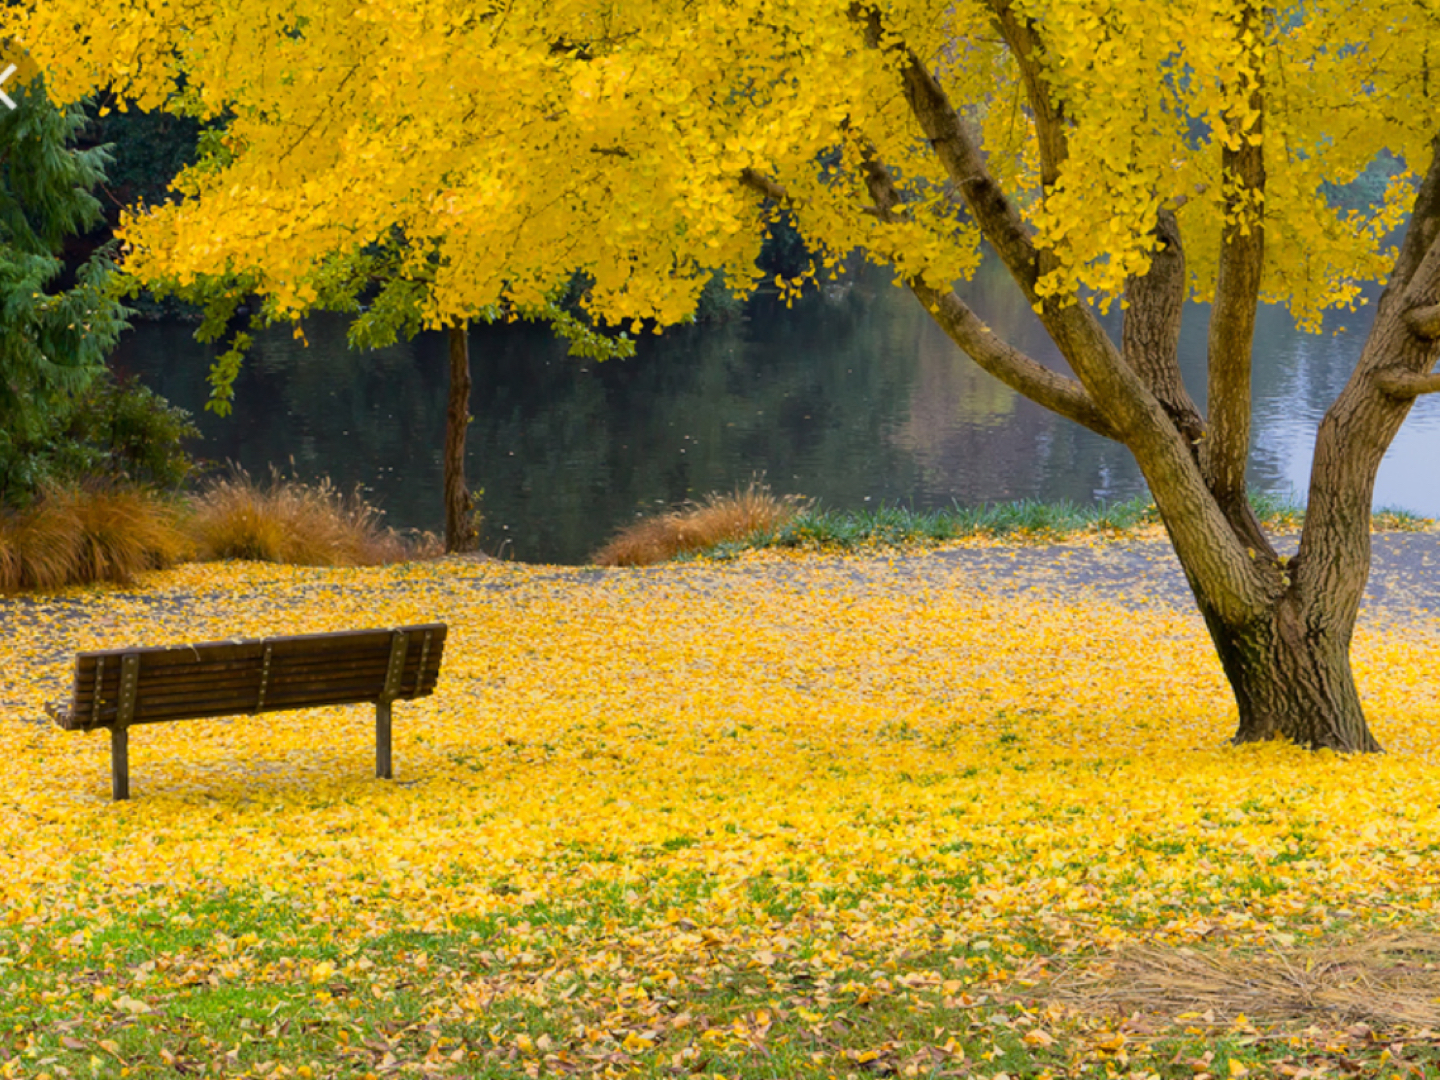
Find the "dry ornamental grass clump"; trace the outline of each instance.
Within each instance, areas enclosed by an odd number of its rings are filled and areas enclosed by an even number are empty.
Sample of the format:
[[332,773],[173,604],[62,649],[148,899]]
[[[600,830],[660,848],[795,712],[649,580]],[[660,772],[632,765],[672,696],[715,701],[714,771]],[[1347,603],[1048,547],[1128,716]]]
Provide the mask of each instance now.
[[364,501],[358,489],[347,497],[326,480],[310,485],[274,472],[268,485],[259,485],[239,469],[228,477],[210,482],[194,497],[170,496],[139,488],[51,489],[24,511],[0,511],[0,592],[56,589],[99,582],[131,584],[142,571],[164,568],[193,557],[202,560],[238,559],[320,566],[378,565],[438,555],[439,541],[428,532],[408,537],[381,525],[381,512]]
[[792,519],[804,506],[803,500],[792,497],[777,497],[762,482],[752,481],[747,487],[728,494],[709,493],[702,501],[641,520],[623,529],[592,557],[595,564],[603,566],[641,566],[659,563],[679,555],[705,550],[725,542],[741,540],[760,532],[773,531]]
[[312,485],[273,471],[268,485],[257,484],[243,470],[235,470],[231,476],[211,481],[194,497],[188,525],[202,560],[241,559],[315,566],[378,565],[401,561],[426,553],[381,524],[381,512],[365,502],[358,488],[347,497],[326,478]]
[[133,489],[96,490],[50,489],[30,509],[22,513],[0,511],[0,592],[21,589],[54,589],[69,585],[102,582],[131,583],[140,572],[168,566],[189,556],[194,549],[183,527],[183,514],[175,502]]

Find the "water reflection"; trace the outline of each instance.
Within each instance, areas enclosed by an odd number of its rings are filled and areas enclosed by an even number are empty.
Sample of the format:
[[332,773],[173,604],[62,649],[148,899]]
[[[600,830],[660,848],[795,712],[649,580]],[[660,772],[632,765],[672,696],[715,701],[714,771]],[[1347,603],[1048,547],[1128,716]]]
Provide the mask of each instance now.
[[[1116,500],[1144,492],[1143,479],[1124,450],[1017,397],[961,356],[910,297],[882,276],[864,275],[850,288],[808,298],[791,309],[764,297],[751,304],[745,319],[645,341],[633,361],[575,361],[541,329],[522,325],[481,328],[473,337],[474,388],[468,469],[472,484],[483,489],[486,546],[528,561],[578,562],[635,514],[739,484],[762,472],[776,491],[820,498],[828,506],[852,508],[899,502],[921,508],[1020,499]],[[283,330],[261,336],[236,385],[236,409],[229,419],[202,413],[210,354],[180,325],[143,325],[126,337],[113,362],[196,414],[205,436],[201,455],[259,472],[292,461],[299,475],[364,485],[395,525],[439,530],[441,522],[441,448],[447,363],[441,335],[362,355],[347,351],[341,320],[321,317],[307,324],[308,349]],[[1350,316],[1351,335],[1298,336],[1282,311],[1266,310],[1257,331],[1255,483],[1270,490],[1302,490],[1316,423],[1345,378],[1365,319]],[[1440,457],[1440,409],[1423,400],[1382,469],[1377,502],[1440,515],[1434,465]],[[998,266],[988,264],[968,288],[973,305],[1001,334],[1052,367],[1063,366],[1040,326]],[[1192,393],[1203,402],[1204,309],[1188,311],[1182,356]]]

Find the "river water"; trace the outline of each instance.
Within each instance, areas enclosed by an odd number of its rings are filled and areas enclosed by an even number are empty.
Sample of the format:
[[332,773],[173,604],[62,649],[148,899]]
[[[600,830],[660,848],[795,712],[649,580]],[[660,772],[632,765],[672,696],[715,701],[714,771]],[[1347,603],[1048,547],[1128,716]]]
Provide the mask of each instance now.
[[[472,332],[473,395],[467,466],[471,486],[482,490],[486,550],[526,561],[577,563],[637,515],[763,478],[776,493],[808,496],[831,508],[856,509],[896,503],[926,508],[1020,500],[1114,501],[1145,493],[1144,482],[1126,450],[1030,404],[976,368],[932,323],[909,293],[872,271],[794,304],[759,296],[738,319],[644,339],[636,358],[598,363],[570,358],[546,329],[523,325],[479,327]],[[204,435],[196,453],[215,463],[234,462],[261,477],[275,464],[308,480],[327,475],[346,490],[360,483],[393,526],[441,530],[441,452],[448,370],[444,336],[434,334],[369,354],[348,351],[340,318],[320,317],[306,323],[307,347],[282,328],[261,334],[236,384],[235,410],[227,419],[203,411],[212,349],[194,342],[187,324],[142,324],[126,335],[111,362],[194,414]],[[1252,485],[1303,500],[1315,428],[1349,373],[1370,318],[1368,310],[1330,319],[1321,335],[1299,333],[1282,309],[1264,309],[1257,327]],[[1440,517],[1440,400],[1418,403],[1381,469],[1375,503]],[[1001,335],[1052,367],[1065,368],[1037,321],[998,265],[988,262],[964,292],[977,311]],[[1203,406],[1206,308],[1192,305],[1186,314],[1181,357],[1190,391]]]

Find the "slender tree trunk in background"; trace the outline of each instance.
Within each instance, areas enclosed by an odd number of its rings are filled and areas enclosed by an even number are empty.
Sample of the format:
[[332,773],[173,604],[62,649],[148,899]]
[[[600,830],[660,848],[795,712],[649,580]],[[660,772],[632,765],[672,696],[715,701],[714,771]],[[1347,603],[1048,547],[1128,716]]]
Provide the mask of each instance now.
[[473,503],[465,480],[465,455],[471,385],[468,344],[468,326],[462,323],[449,329],[449,382],[444,459],[444,491],[446,511],[445,551],[454,554],[474,551],[478,546],[478,539],[473,520]]

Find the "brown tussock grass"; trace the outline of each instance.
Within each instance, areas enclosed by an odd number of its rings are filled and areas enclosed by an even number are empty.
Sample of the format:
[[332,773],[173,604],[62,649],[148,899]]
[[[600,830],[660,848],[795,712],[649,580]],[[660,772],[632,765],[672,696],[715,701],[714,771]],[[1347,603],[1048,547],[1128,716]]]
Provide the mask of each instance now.
[[168,497],[141,489],[50,489],[25,511],[0,511],[0,592],[53,589],[102,582],[131,584],[139,573],[190,559],[211,560],[234,558],[319,566],[378,565],[439,555],[440,543],[431,533],[409,538],[381,525],[381,512],[365,503],[357,491],[346,497],[326,479],[311,486],[273,472],[269,485],[258,485],[239,469],[228,478],[213,481],[190,499]]
[[1143,1013],[1173,1022],[1182,1013],[1213,1015],[1215,1023],[1226,1024],[1242,1014],[1253,1021],[1277,1024],[1360,1021],[1379,1026],[1411,1025],[1440,1028],[1440,936],[1421,933],[1384,933],[1354,942],[1298,947],[1277,946],[1264,952],[1143,945],[1127,947],[1093,966],[1069,972],[1033,992],[1042,998],[1063,1002],[1089,1012]]
[[49,589],[102,582],[129,584],[143,571],[162,568],[186,558],[193,549],[176,504],[135,489],[94,490],[50,489],[27,511],[0,514],[0,592],[24,589]]
[[272,471],[269,484],[258,484],[240,469],[230,476],[212,481],[194,497],[187,525],[201,560],[242,559],[314,566],[382,565],[436,554],[436,540],[427,533],[414,542],[381,524],[382,512],[366,503],[357,490],[346,496],[326,479],[310,485]]
[[803,507],[803,501],[793,497],[776,497],[763,482],[753,481],[747,487],[728,494],[711,493],[698,503],[692,502],[675,509],[637,522],[623,529],[592,556],[594,564],[604,566],[640,566],[656,564],[682,554],[703,550],[727,541],[739,540],[757,532],[775,529],[792,519]]

